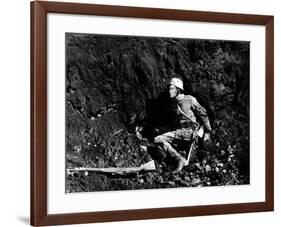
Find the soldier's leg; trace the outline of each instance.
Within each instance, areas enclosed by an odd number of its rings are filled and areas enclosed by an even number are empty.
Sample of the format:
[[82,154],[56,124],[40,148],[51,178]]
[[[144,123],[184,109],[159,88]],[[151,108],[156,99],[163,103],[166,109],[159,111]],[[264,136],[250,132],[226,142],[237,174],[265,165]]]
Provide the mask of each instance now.
[[179,153],[173,148],[171,144],[176,137],[176,131],[171,131],[166,133],[165,133],[158,136],[154,138],[154,142],[160,145],[159,148],[162,149],[163,149],[169,153],[171,157],[173,157],[177,159],[182,162],[186,163],[187,160]]
[[193,134],[194,130],[191,128],[180,128],[182,129],[177,129],[175,133],[177,139],[180,140],[187,141],[191,141]]

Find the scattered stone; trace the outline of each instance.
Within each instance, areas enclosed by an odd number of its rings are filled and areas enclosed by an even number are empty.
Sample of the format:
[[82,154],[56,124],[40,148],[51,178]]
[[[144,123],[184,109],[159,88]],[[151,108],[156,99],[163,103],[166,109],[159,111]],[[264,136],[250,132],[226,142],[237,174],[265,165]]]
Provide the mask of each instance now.
[[222,163],[218,163],[217,166],[219,167],[223,167],[225,165]]
[[171,181],[168,181],[168,184],[172,186],[175,186],[175,182]]
[[205,168],[205,170],[207,174],[211,172],[211,166],[210,165],[206,165]]

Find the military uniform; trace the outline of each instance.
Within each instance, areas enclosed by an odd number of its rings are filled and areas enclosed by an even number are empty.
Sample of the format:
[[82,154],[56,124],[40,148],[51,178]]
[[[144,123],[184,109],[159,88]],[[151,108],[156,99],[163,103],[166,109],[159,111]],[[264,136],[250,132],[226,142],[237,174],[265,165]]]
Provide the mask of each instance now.
[[195,97],[188,95],[179,94],[176,100],[177,104],[176,117],[176,122],[177,128],[176,130],[167,132],[163,134],[159,135],[154,138],[154,142],[159,144],[161,148],[168,152],[173,157],[185,162],[185,159],[173,148],[171,144],[176,140],[183,140],[188,141],[192,140],[194,130],[198,127],[199,123],[203,125],[206,132],[211,131],[211,126],[207,114],[206,110],[199,104]]

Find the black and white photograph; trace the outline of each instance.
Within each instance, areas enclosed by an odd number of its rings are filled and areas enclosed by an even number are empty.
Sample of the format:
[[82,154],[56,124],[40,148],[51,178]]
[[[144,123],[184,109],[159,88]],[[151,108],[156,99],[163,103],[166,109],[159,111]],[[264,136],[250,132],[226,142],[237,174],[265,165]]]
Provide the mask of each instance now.
[[66,193],[151,189],[245,185],[250,184],[250,136],[249,131],[250,117],[250,85],[250,42],[238,40],[234,41],[165,37],[154,37],[76,33],[65,33],[65,131]]

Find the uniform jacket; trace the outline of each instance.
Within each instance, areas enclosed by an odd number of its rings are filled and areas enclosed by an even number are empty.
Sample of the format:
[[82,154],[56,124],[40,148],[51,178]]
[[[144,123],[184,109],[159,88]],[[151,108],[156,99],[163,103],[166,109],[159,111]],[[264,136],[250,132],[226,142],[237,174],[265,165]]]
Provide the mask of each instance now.
[[195,97],[194,97],[190,95],[186,95],[180,94],[177,98],[177,114],[178,118],[177,120],[182,124],[180,125],[188,124],[192,124],[201,123],[204,127],[206,131],[212,131],[207,113],[207,112],[198,102]]

